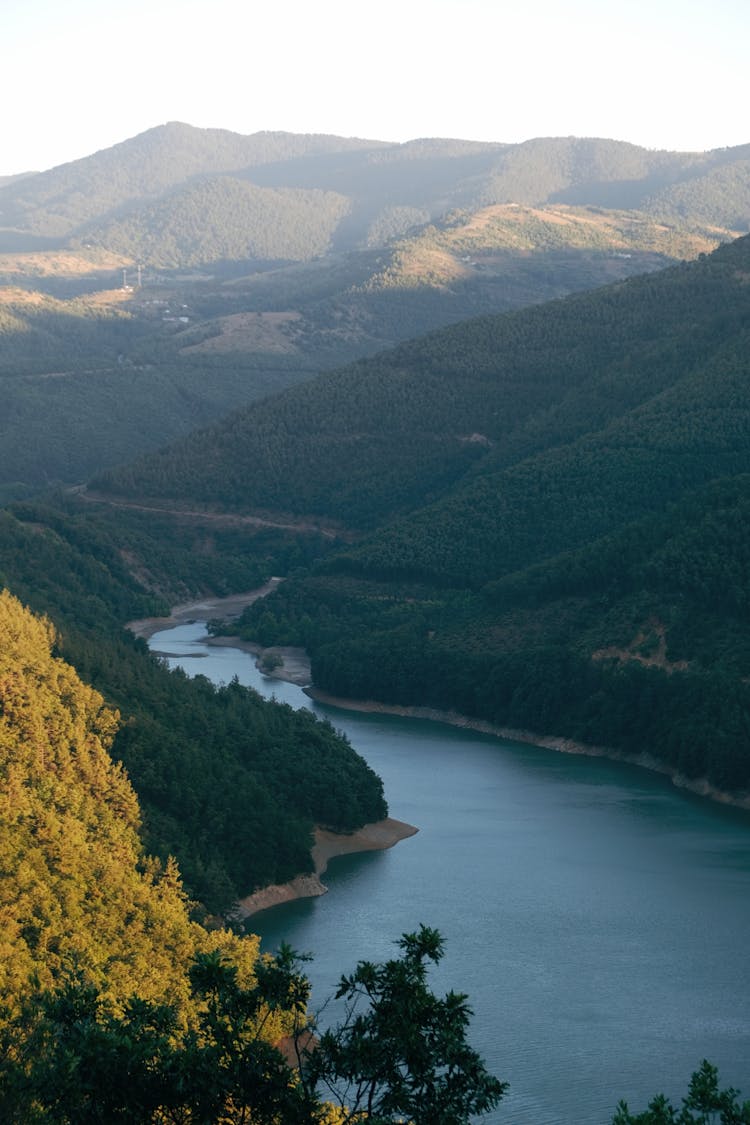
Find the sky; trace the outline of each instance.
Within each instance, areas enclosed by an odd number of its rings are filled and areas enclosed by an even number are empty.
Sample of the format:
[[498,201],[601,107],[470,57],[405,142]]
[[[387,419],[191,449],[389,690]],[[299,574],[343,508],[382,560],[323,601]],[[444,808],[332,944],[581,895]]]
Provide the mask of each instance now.
[[750,0],[224,0],[0,0],[0,176],[43,169],[91,154],[170,120],[248,134],[263,130],[333,134],[399,142],[418,137],[450,137],[515,143],[538,136],[605,136],[653,148],[698,151],[750,142],[749,91]]

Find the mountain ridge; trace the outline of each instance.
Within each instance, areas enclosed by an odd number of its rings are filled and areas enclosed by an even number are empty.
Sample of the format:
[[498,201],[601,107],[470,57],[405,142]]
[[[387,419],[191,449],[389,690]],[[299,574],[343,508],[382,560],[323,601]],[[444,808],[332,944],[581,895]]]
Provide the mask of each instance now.
[[[713,185],[710,176],[738,162],[740,179],[746,171],[745,146],[699,154],[653,152],[628,143],[596,138],[535,139],[519,144],[422,139],[401,144],[324,135],[261,132],[245,136],[224,130],[201,130],[176,122],[154,128],[93,155],[0,186],[0,210],[7,235],[64,239],[75,233],[85,238],[86,226],[113,220],[124,207],[127,211],[139,200],[152,201],[207,175],[245,175],[260,187],[338,190],[352,198],[352,213],[360,216],[341,245],[355,245],[380,210],[391,205],[426,205],[430,218],[458,206],[483,206],[503,202],[538,203],[559,202],[626,207],[648,205],[665,213],[681,209],[680,200],[659,203],[659,189],[703,177],[702,190],[696,187],[707,222],[717,208],[726,220],[728,207],[719,200],[712,212],[711,191],[726,194],[727,184]],[[739,210],[730,208],[731,217],[747,222],[747,199]]]
[[[714,336],[726,325],[742,330],[747,300],[742,274],[750,242],[746,237],[702,260],[518,312],[484,317],[448,327],[233,413],[224,421],[140,462],[103,475],[92,483],[98,490],[203,501],[232,507],[289,508],[301,515],[320,515],[368,526],[381,517],[367,514],[367,499],[388,517],[404,509],[398,494],[413,487],[431,492],[442,471],[454,483],[471,467],[472,476],[502,455],[512,464],[638,405],[682,375],[684,363],[710,352]],[[692,302],[696,318],[683,337],[684,306]],[[609,372],[606,395],[596,388],[603,369]],[[639,358],[640,370],[626,357],[629,346]],[[418,448],[403,435],[422,434]]]
[[287,511],[337,520],[357,535],[332,547],[308,573],[290,579],[244,617],[242,635],[264,645],[300,644],[311,652],[313,683],[328,694],[389,704],[446,708],[502,726],[653,757],[678,774],[728,792],[750,790],[747,727],[750,654],[746,641],[750,458],[750,385],[749,381],[750,237],[745,236],[696,261],[515,313],[467,321],[317,379],[235,413],[219,425],[94,482],[114,495],[175,496],[229,511],[274,510],[284,497]]

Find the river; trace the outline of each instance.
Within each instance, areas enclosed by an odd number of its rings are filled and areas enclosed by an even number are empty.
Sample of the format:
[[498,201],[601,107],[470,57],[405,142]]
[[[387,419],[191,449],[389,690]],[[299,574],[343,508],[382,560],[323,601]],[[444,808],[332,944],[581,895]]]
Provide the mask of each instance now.
[[271,951],[282,939],[314,957],[309,967],[315,1007],[332,992],[339,975],[361,959],[382,960],[395,954],[394,939],[423,922],[442,931],[447,954],[431,979],[436,992],[452,988],[468,993],[474,1013],[470,1034],[492,1072],[512,1085],[497,1111],[482,1121],[512,1125],[607,1125],[621,1096],[639,1111],[660,1090],[677,1099],[686,1091],[689,1076],[705,1057],[719,1066],[721,1082],[750,1093],[750,815],[675,790],[665,778],[618,762],[561,754],[427,721],[344,711],[312,703],[298,687],[260,675],[252,657],[236,649],[206,646],[204,625],[198,621],[152,635],[151,648],[172,654],[168,662],[221,683],[234,678],[293,706],[306,706],[332,720],[383,779],[391,815],[419,827],[419,834],[386,851],[336,859],[324,878],[329,894],[281,906],[252,917],[252,927]]

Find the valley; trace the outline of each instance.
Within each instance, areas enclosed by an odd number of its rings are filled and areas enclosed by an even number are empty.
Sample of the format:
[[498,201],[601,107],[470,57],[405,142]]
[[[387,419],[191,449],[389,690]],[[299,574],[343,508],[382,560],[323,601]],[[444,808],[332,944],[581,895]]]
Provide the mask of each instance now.
[[[399,931],[406,964],[443,957],[428,912],[464,958],[493,1070],[513,1066],[517,1120],[557,1125],[570,1029],[600,1029],[611,1061],[624,1064],[622,1093],[643,1101],[656,1086],[672,1028],[692,1026],[688,1050],[670,1054],[670,1092],[701,1045],[739,1083],[747,1013],[726,1003],[745,962],[726,934],[740,931],[750,785],[750,185],[747,147],[677,154],[608,140],[566,137],[507,144],[436,140],[395,143],[313,134],[236,134],[171,122],[68,165],[0,182],[0,649],[0,767],[4,856],[0,1105],[13,1125],[46,1120],[60,1074],[92,1069],[113,1121],[122,1111],[99,1050],[143,1046],[142,1089],[188,1067],[205,1076],[213,1121],[249,1105],[221,1036],[222,1004],[245,1004],[243,1058],[262,1059],[260,1088],[287,1108],[247,1110],[262,1125],[343,1125],[348,1113],[281,1069],[276,1046],[307,1027],[307,993],[295,960],[263,962],[254,926],[273,934],[276,914],[239,918],[235,905],[296,881],[315,884],[322,840],[333,854],[394,817],[420,829],[391,852],[333,862],[346,904],[321,940],[315,926],[331,904],[283,905],[277,924],[332,949],[321,973],[353,947],[384,966]],[[527,1033],[559,958],[607,983],[603,993],[559,995],[560,1020],[542,1037],[558,1061],[542,1083],[531,1046],[518,1050],[485,1011],[507,1004],[481,995],[485,979],[526,981],[509,1003]],[[602,1011],[622,1012],[621,967],[669,946],[667,935],[710,918],[719,895],[722,939],[703,936],[637,986],[641,997],[664,985],[644,1049],[655,1069],[615,1047],[635,1040]],[[618,1071],[601,1069],[586,1035],[575,1042],[586,1098],[573,1086],[562,1116],[595,1125],[615,1112]],[[610,852],[633,912],[647,865],[647,913],[587,912],[592,887],[609,882],[598,853]],[[203,1120],[175,1078],[173,1107],[134,1120]],[[68,1002],[84,1013],[92,1062],[63,1034]],[[577,874],[571,884],[554,874],[540,817]],[[277,677],[283,652],[297,653],[309,696]],[[479,1068],[476,1084],[492,1114],[506,1088]],[[424,866],[387,887],[377,875],[419,853]],[[272,681],[245,674],[242,648],[265,653]],[[88,1121],[75,1081],[61,1122]],[[267,966],[283,975],[284,996],[260,994]],[[659,932],[648,909],[666,897],[674,908]],[[490,938],[517,923],[514,949]],[[585,843],[576,834],[576,809],[591,825]],[[568,889],[548,912],[550,886]],[[728,973],[712,994],[717,958]],[[187,645],[187,671],[171,654]],[[539,896],[526,902],[531,869]]]

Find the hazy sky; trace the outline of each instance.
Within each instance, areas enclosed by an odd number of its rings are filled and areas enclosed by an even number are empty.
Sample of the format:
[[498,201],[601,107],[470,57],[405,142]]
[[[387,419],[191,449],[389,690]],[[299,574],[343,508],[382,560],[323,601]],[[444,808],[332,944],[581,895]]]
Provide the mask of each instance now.
[[398,141],[426,135],[515,142],[537,136],[607,136],[655,148],[700,150],[750,142],[749,101],[750,0],[208,0],[0,0],[0,95],[3,115],[0,175],[47,167],[83,156],[170,120],[246,133],[267,130],[330,133]]

